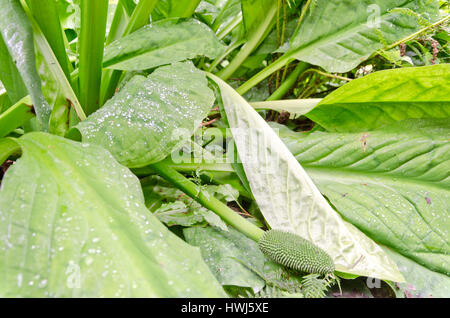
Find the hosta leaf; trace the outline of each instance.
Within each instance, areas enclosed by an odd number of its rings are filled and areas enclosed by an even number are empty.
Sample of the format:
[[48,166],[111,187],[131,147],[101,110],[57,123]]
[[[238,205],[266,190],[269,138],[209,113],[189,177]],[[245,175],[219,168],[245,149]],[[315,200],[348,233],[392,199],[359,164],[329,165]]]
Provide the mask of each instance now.
[[273,228],[293,232],[313,242],[322,248],[332,256],[338,271],[396,281],[404,281],[396,266],[386,255],[380,247],[349,223],[345,222],[323,197],[308,175],[276,134],[251,106],[227,84],[214,76],[210,75],[218,84],[221,90],[223,102],[234,139],[255,199],[268,224]]
[[4,41],[0,34],[0,79],[4,85],[7,91],[9,98],[13,104],[15,103],[27,95],[28,95],[27,90],[18,70],[11,57]]
[[214,94],[208,87],[206,77],[203,72],[196,69],[191,62],[187,62],[159,68],[146,78],[139,75],[134,77],[111,99],[100,109],[76,126],[82,132],[83,140],[101,145],[112,153],[119,162],[130,167],[141,167],[162,160],[173,151],[173,148],[187,140],[208,113],[214,102]]
[[44,97],[41,90],[41,82],[38,74],[36,70],[33,37],[32,28],[22,7],[19,0],[0,0],[0,33],[12,58],[15,65],[22,78],[24,84],[27,89],[30,96],[31,96],[38,120],[43,129],[47,131],[51,110]]
[[266,285],[274,286],[279,289],[291,293],[297,293],[300,289],[300,278],[297,273],[291,271],[287,272],[283,267],[268,260],[260,250],[257,243],[231,227],[226,232],[215,228],[209,227],[204,228],[198,227],[186,228],[183,232],[187,242],[195,246],[200,247],[202,256],[214,275],[222,285],[248,287],[252,288],[255,293],[259,292]]
[[294,133],[283,138],[289,149],[307,170],[321,191],[337,209],[341,215],[373,239],[434,270],[450,275],[450,208],[448,203],[450,199],[450,182],[449,178],[450,164],[450,128],[447,120],[427,122],[412,120],[408,125],[401,123],[388,129],[363,133],[335,133],[315,132],[306,137],[301,134]]
[[[361,1],[347,0],[329,0],[318,2],[316,6],[311,6],[299,28],[291,39],[290,48],[287,53],[289,57],[298,59],[316,65],[320,66],[329,72],[346,72],[351,70],[378,50],[403,38],[413,33],[422,27],[425,22],[435,21],[438,17],[438,1],[400,0],[365,0]],[[398,7],[404,11],[392,10]],[[419,14],[423,17],[414,16]]]
[[241,0],[243,20],[244,25],[247,36],[257,32],[261,25],[265,20],[267,15],[274,3],[272,0]]
[[193,58],[197,56],[206,56],[210,58],[215,58],[223,53],[224,47],[220,43],[211,29],[199,21],[191,19],[187,20],[173,19],[169,19],[156,22],[150,25],[144,27],[112,43],[105,48],[103,63],[104,67],[122,70],[138,70],[147,69],[162,65],[168,64]]
[[398,265],[399,269],[406,279],[406,283],[397,283],[396,287],[400,290],[396,290],[398,297],[415,298],[427,298],[431,297],[438,298],[450,298],[450,277],[446,275],[432,271],[401,255],[389,249],[385,249],[387,253]]
[[387,124],[410,118],[445,118],[450,117],[450,65],[445,63],[440,65],[380,71],[350,82],[332,93],[325,98],[312,110],[306,116],[318,123],[329,131],[354,132],[375,129]]
[[247,238],[237,231],[231,228],[228,232],[221,231],[210,227],[205,228],[197,227],[183,229],[183,232],[187,242],[192,245],[200,247],[204,259],[211,271],[222,285],[229,285],[252,288],[255,293],[259,292],[265,285],[265,281],[247,266],[254,267],[256,270],[260,270],[264,267],[265,257],[259,249],[257,243],[252,240]]
[[117,163],[109,153],[99,146],[79,143],[44,133],[30,133],[17,140],[23,151],[23,156],[8,171],[2,183],[0,194],[0,296],[48,297],[174,297],[225,296],[223,291],[201,259],[200,252],[195,248],[191,247],[169,231],[146,208],[138,179],[126,168]]

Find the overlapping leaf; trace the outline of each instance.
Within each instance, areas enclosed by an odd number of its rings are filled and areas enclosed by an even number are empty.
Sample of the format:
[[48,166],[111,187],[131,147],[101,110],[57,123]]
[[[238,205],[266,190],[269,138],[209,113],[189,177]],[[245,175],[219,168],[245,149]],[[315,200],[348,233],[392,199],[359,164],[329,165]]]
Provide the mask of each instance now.
[[290,48],[286,54],[291,57],[319,66],[330,72],[347,72],[357,66],[376,51],[413,33],[428,23],[437,20],[439,11],[438,9],[439,1],[399,0],[365,0],[361,1],[347,0],[328,0],[319,2],[308,10],[303,21],[291,40]]
[[44,97],[41,90],[41,82],[38,74],[36,70],[33,37],[32,28],[22,7],[19,0],[0,0],[0,33],[2,37],[27,90],[33,101],[38,121],[44,130],[48,129],[48,124],[51,110]]
[[2,183],[0,194],[0,296],[43,297],[219,297],[226,295],[202,260],[199,250],[188,245],[169,231],[147,210],[138,179],[126,168],[122,166],[105,150],[98,146],[79,143],[44,133],[30,133],[17,140],[23,151],[23,156],[8,171]]
[[218,84],[221,90],[222,98],[234,139],[255,199],[268,224],[273,228],[290,231],[312,241],[321,247],[333,257],[338,271],[396,281],[404,280],[396,266],[376,244],[352,225],[346,222],[332,208],[321,194],[313,182],[276,134],[250,105],[228,85],[216,77],[210,75]]
[[185,60],[193,58],[197,56],[206,56],[210,58],[215,58],[223,53],[224,48],[210,28],[198,21],[193,19],[186,20],[174,19],[169,19],[156,22],[150,25],[144,27],[112,43],[105,48],[103,63],[105,67],[121,70],[141,70]]
[[130,167],[141,167],[162,160],[173,151],[174,147],[181,144],[189,138],[211,108],[215,98],[213,92],[208,88],[206,76],[200,71],[195,68],[191,62],[187,62],[159,68],[146,78],[140,75],[134,77],[111,99],[100,109],[95,113],[89,116],[87,120],[80,123],[77,127],[81,132],[84,140],[101,145],[112,153],[119,162]]
[[348,83],[325,98],[311,111],[306,116],[318,123],[329,131],[354,132],[376,129],[387,124],[391,124],[404,119],[413,118],[450,118],[450,64],[444,64],[431,66],[388,70],[374,73]]
[[450,275],[450,209],[448,203],[450,199],[450,156],[450,127],[447,119],[438,121],[425,121],[415,120],[382,130],[363,133],[334,133],[316,132],[307,136],[296,133],[290,133],[283,136],[283,140],[312,178],[322,192],[345,218],[373,239],[397,251],[415,261],[433,270]]

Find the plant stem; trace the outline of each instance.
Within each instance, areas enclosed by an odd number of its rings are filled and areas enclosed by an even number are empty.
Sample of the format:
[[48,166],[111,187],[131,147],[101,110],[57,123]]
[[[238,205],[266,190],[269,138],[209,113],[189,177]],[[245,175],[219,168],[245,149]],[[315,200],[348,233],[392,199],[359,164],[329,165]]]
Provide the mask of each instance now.
[[432,24],[431,24],[424,28],[400,40],[392,44],[385,49],[388,50],[389,50],[401,44],[402,43],[408,42],[408,41],[413,39],[422,33],[440,24],[445,22],[450,19],[450,15],[447,15],[447,16],[440,20]]
[[307,63],[303,62],[299,62],[295,68],[290,74],[287,78],[280,86],[267,100],[268,101],[272,101],[282,99],[286,94],[292,87],[296,82],[298,78],[301,74],[307,70],[310,65]]
[[261,42],[264,38],[273,22],[275,16],[277,11],[277,6],[273,5],[270,9],[265,18],[254,33],[250,37],[250,38],[244,45],[239,52],[230,63],[223,69],[217,73],[217,76],[224,80],[225,80],[232,76],[233,74],[241,65],[253,51]]
[[192,15],[199,4],[201,0],[190,0],[185,6],[177,5],[174,6],[169,14],[169,17],[179,17],[186,18],[192,16]]
[[264,231],[242,217],[232,210],[219,200],[212,196],[206,195],[201,191],[200,187],[189,180],[184,176],[163,162],[151,164],[150,167],[168,181],[204,206],[218,215],[227,223],[234,227],[242,233],[254,240],[258,242]]
[[[150,15],[157,4],[158,0],[141,0],[138,4],[134,10],[132,15],[127,25],[122,34],[116,34],[114,39],[118,39],[131,33],[141,27],[147,24]],[[100,105],[103,105],[108,99],[112,97],[119,82],[122,75],[122,71],[118,70],[105,70],[103,77],[103,81],[101,89],[100,101]]]
[[67,79],[70,80],[69,61],[66,50],[61,26],[55,0],[29,0],[31,11],[48,42],[62,69]]
[[81,104],[87,116],[99,108],[100,89],[102,72],[102,63],[105,37],[108,5],[108,0],[81,0],[81,30],[79,40],[79,83],[80,87],[79,98]]
[[255,75],[238,88],[236,92],[242,95],[258,84],[266,78],[293,60],[289,55],[284,54],[284,55]]

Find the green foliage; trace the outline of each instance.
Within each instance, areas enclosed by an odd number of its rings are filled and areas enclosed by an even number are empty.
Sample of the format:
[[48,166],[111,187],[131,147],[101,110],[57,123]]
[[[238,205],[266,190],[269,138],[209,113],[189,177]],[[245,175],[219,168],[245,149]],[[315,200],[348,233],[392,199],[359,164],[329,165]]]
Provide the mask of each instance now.
[[213,92],[208,88],[206,77],[203,72],[197,70],[191,62],[178,63],[160,68],[147,77],[135,76],[111,99],[99,110],[77,126],[85,141],[101,145],[110,151],[118,161],[129,167],[141,167],[162,160],[174,150],[184,144],[207,114],[213,103],[214,99]]
[[0,266],[3,270],[0,276],[0,296],[5,297],[127,297],[152,297],[225,296],[207,268],[201,261],[199,252],[185,243],[169,231],[145,207],[141,188],[137,179],[126,167],[122,166],[105,150],[98,146],[79,143],[44,133],[30,133],[16,140],[24,154],[13,167],[8,170],[0,194],[0,250],[4,251],[0,256]]
[[315,132],[305,136],[294,132],[282,136],[284,142],[306,170],[322,192],[345,218],[375,240],[392,248],[431,269],[449,275],[449,256],[448,241],[450,225],[446,216],[449,212],[448,199],[450,197],[448,176],[449,166],[449,143],[450,129],[447,118],[442,120],[410,120],[384,129],[359,133],[337,133]]
[[417,68],[405,68],[397,70],[387,70],[374,73],[352,82],[335,91],[320,102],[318,106],[305,115],[313,120],[329,131],[335,131],[358,132],[371,130],[409,118],[449,118],[450,110],[448,106],[450,102],[450,64],[439,65]]
[[212,31],[205,25],[196,20],[190,19],[186,20],[170,19],[153,23],[138,30],[123,38],[112,43],[105,48],[105,54],[103,60],[103,66],[114,69],[125,70],[138,70],[147,69],[162,65],[194,58],[199,55],[211,58],[215,58],[223,53],[223,46],[217,39]]
[[[449,288],[449,135],[449,31],[449,11],[442,0],[326,0],[192,0],[0,0],[0,296],[7,297],[293,297],[408,297],[449,296]],[[313,264],[315,268],[296,267],[322,273],[308,275],[273,262],[258,248],[260,238],[271,256],[286,265]],[[370,289],[362,275],[387,280],[380,289]],[[272,228],[290,232],[280,239]]]

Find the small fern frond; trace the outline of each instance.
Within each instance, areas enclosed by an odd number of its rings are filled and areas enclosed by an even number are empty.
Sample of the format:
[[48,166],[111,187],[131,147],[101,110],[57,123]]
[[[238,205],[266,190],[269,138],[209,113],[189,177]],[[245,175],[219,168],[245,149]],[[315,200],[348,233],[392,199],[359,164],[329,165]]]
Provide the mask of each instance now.
[[332,274],[327,275],[323,278],[320,278],[320,274],[310,274],[303,277],[302,282],[302,287],[301,291],[303,295],[307,298],[322,298],[326,297],[326,293],[330,287],[336,283],[339,284],[339,280]]
[[398,13],[404,15],[410,16],[416,18],[418,23],[421,27],[427,27],[431,25],[431,22],[418,13],[409,8],[395,8],[391,10],[390,9],[389,13]]

